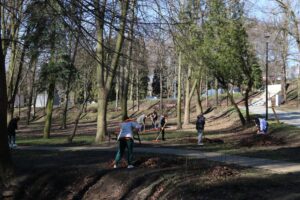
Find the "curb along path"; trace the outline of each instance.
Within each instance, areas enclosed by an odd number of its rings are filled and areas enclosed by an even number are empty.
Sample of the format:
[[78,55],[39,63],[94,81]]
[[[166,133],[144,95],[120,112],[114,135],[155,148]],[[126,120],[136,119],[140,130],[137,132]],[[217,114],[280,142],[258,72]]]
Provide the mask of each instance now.
[[[170,148],[148,147],[135,147],[134,151],[137,152],[163,154],[180,156],[199,159],[205,159],[207,160],[221,162],[229,164],[235,164],[241,166],[248,167],[252,167],[271,171],[273,173],[291,173],[300,172],[300,163],[296,163],[280,161],[273,160],[260,158],[255,158],[239,156],[225,154],[214,152],[206,152],[199,150],[190,150],[175,148]],[[88,151],[92,150],[115,151],[117,147],[91,147],[87,146],[75,147],[58,147],[36,146],[21,146],[17,148],[23,150],[60,151]]]

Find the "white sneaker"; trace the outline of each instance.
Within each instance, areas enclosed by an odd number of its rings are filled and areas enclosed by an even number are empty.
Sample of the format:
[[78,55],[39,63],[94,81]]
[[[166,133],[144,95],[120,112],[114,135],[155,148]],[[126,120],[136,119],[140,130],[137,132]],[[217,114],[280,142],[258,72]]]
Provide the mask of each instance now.
[[199,146],[203,146],[205,144],[201,143],[198,143]]
[[18,146],[15,144],[13,144],[12,147],[15,148]]
[[113,168],[117,168],[117,166],[118,165],[114,164]]
[[126,168],[130,169],[135,167],[132,165],[127,165],[129,166]]

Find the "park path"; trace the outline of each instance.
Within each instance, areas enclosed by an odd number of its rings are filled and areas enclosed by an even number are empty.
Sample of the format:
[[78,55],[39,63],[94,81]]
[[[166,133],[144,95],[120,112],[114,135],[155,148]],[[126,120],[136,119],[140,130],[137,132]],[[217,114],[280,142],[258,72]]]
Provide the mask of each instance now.
[[[275,107],[275,111],[278,117],[280,122],[282,122],[286,124],[292,125],[300,128],[300,109],[295,108],[292,110],[285,111],[280,109],[280,106],[279,108]],[[258,114],[264,116],[265,116],[265,110],[266,112],[265,106],[249,106],[249,111],[254,114]],[[275,116],[272,109],[270,107],[268,110],[268,115],[269,119],[275,119]],[[244,106],[240,106],[240,108],[244,110],[245,108]]]
[[[300,163],[296,163],[274,160],[260,158],[256,158],[240,156],[230,155],[221,153],[213,152],[209,152],[201,151],[201,149],[197,150],[190,150],[181,148],[159,147],[135,147],[134,151],[144,153],[163,154],[181,156],[189,158],[204,159],[212,161],[216,161],[225,163],[230,164],[235,164],[241,166],[248,167],[252,167],[260,169],[268,170],[273,173],[291,173],[300,172]],[[115,146],[111,147],[95,147],[91,146],[71,147],[59,147],[37,146],[21,146],[17,149],[28,150],[35,150],[58,151],[88,151],[92,150],[115,151],[116,147]]]

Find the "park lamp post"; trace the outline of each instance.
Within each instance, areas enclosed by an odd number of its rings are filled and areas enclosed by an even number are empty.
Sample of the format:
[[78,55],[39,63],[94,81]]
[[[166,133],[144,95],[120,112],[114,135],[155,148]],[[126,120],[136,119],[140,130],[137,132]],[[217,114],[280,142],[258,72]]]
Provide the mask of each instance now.
[[266,72],[265,70],[266,75],[265,73],[266,79],[265,77],[265,82],[266,90],[265,88],[266,94],[266,104],[265,102],[266,113],[265,120],[268,120],[268,58],[269,44],[269,40],[270,36],[269,34],[265,34],[266,44],[266,67],[265,65],[266,69],[265,68]]

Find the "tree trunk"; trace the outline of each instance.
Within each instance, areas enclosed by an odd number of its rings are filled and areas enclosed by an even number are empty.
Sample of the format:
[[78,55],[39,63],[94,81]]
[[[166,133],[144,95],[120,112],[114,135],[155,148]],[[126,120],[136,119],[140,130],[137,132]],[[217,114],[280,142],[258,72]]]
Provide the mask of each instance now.
[[240,119],[241,124],[243,125],[247,124],[246,123],[245,119],[240,110],[238,106],[234,100],[233,96],[231,95],[228,89],[226,89],[227,95],[228,95],[231,102],[237,112]]
[[190,98],[189,100],[190,92],[190,87],[191,71],[191,67],[189,64],[188,69],[188,73],[186,78],[185,91],[185,95],[184,99],[185,97],[184,106],[184,123],[182,124],[187,125],[188,125],[190,121]]
[[188,125],[190,122],[190,103],[196,87],[197,83],[198,80],[195,80],[191,89],[190,91],[190,87],[189,84],[190,86],[189,80],[187,80],[186,85],[186,94],[185,99],[186,97],[185,104],[184,121],[184,125]]
[[104,32],[104,17],[106,9],[106,0],[105,0],[100,8],[99,2],[95,0],[95,8],[99,11],[99,15],[96,20],[97,22],[97,43],[96,52],[98,60],[97,71],[97,77],[98,99],[98,108],[97,131],[95,140],[97,144],[103,141],[107,132],[106,127],[106,119],[108,99],[108,95],[112,87],[113,80],[114,80],[117,68],[119,61],[121,51],[123,46],[125,27],[127,19],[127,13],[129,4],[129,0],[119,2],[122,4],[122,13],[120,19],[120,26],[115,46],[114,53],[111,63],[110,67],[110,71],[106,73],[104,63],[104,40],[103,36]]
[[181,71],[182,65],[181,67],[182,63],[181,64],[182,60],[182,53],[180,50],[178,59],[178,72],[177,70],[178,75],[176,76],[178,76],[177,95],[177,129],[182,129],[181,116]]
[[247,81],[247,87],[245,91],[245,100],[246,116],[246,122],[249,123],[251,122],[249,108],[249,95],[252,89],[254,83],[253,82],[252,78],[250,76]]
[[[8,118],[10,121],[13,117],[14,111],[14,106],[15,100],[19,86],[20,80],[21,80],[21,76],[23,69],[24,60],[27,47],[27,43],[25,40],[25,44],[23,46],[20,60],[18,68],[18,71],[15,84],[12,83],[14,82],[13,73],[11,76],[10,82],[11,81],[8,93],[9,95],[9,99],[8,104],[9,102],[9,109]],[[15,68],[15,63],[13,63],[13,68]],[[14,60],[13,62],[15,62]],[[14,69],[13,70],[14,72]]]
[[36,89],[35,89],[34,93],[34,97],[33,101],[34,99],[33,106],[33,114],[32,118],[35,119],[36,111],[36,102],[38,94]]
[[31,109],[33,97],[34,92],[35,78],[36,71],[37,65],[37,56],[35,55],[31,57],[31,61],[30,62],[33,67],[32,77],[30,90],[29,93],[29,98],[27,110],[27,115],[26,124],[29,125],[31,114]]
[[46,139],[50,138],[50,133],[52,121],[53,106],[54,102],[55,84],[53,83],[52,82],[49,86],[48,91],[48,95],[46,109],[46,117],[44,131],[44,138]]
[[133,16],[131,16],[132,22],[131,20],[130,31],[130,39],[127,53],[128,57],[126,64],[123,69],[123,77],[122,75],[123,81],[122,86],[123,86],[121,94],[122,94],[121,108],[122,112],[122,120],[126,120],[124,119],[128,118],[128,94],[130,77],[129,73],[131,70],[131,66],[132,62],[131,61],[132,57],[133,39],[133,25],[134,21],[133,20]]
[[133,89],[134,77],[134,73],[131,73],[130,89],[130,93],[129,98],[130,101],[133,101]]
[[12,42],[11,52],[11,56],[9,64],[8,73],[8,86],[7,90],[8,98],[8,122],[13,118],[14,108],[13,94],[14,82],[15,66],[17,50],[16,51],[17,45],[15,40],[14,42]]
[[122,120],[126,120],[124,119],[128,118],[128,111],[127,107],[128,99],[128,89],[129,73],[129,68],[128,70],[129,65],[128,65],[123,68],[122,84],[122,88],[121,95],[122,96],[121,100],[121,104]]
[[[97,91],[102,94],[100,95],[98,95],[98,106],[97,123],[97,132],[95,141],[96,143],[100,143],[100,142],[104,141],[107,130],[106,114],[107,114],[107,94],[103,91]],[[102,89],[97,89],[100,90]]]
[[[2,182],[6,185],[9,180],[12,175],[13,177],[13,164],[8,144],[7,120],[7,97],[6,78],[5,65],[5,61],[2,49],[2,45],[1,45],[0,50],[0,181]],[[1,34],[0,36],[0,44],[3,44],[2,43]],[[1,10],[0,12],[0,17],[1,15]]]
[[217,108],[219,104],[218,91],[218,81],[216,78],[215,83],[215,93],[216,91],[215,96],[215,104]]
[[139,69],[137,69],[136,72],[136,97],[137,107],[137,111],[139,111],[139,105],[140,107],[139,102]]
[[200,113],[203,114],[203,109],[201,99],[202,90],[202,86],[203,80],[201,76],[200,84],[199,82],[197,85],[197,90],[196,88],[197,97],[196,102],[197,100],[196,109],[198,115]]
[[70,92],[71,78],[71,74],[69,74],[69,76],[67,84],[66,92],[65,97],[65,101],[63,113],[62,128],[62,129],[66,129],[67,127],[67,114],[68,108],[69,96]]
[[206,74],[206,108],[208,108],[208,80],[207,71]]
[[119,93],[120,90],[119,89],[120,85],[118,79],[117,80],[115,87],[116,94],[115,99],[116,97],[115,104],[115,110],[118,111],[119,101],[119,95],[120,91]]
[[136,74],[132,71],[134,70],[130,71],[133,72],[131,74],[130,89],[130,99],[132,102],[132,109],[134,112],[135,108],[135,104],[134,93],[134,88],[133,87],[134,83],[133,85],[134,81],[134,77],[135,79],[134,74]]
[[170,97],[170,91],[171,93],[170,87],[171,89],[170,85],[170,81],[168,77],[167,78],[166,86],[167,90],[167,99],[171,98]]
[[284,59],[283,63],[284,62],[282,66],[281,73],[281,89],[284,103],[287,103],[287,86],[286,71],[286,62]]
[[160,83],[160,112],[163,113],[163,82],[162,77],[163,79],[162,72],[162,64],[161,62],[160,71],[159,69]]
[[246,120],[248,124],[251,120],[250,120],[249,105],[249,96],[250,90],[247,88],[245,91],[245,101],[246,115]]
[[88,98],[88,94],[84,101],[82,105],[81,106],[80,110],[75,119],[74,123],[74,127],[72,133],[68,138],[68,142],[71,143],[73,142],[74,137],[75,137],[79,122],[80,119],[83,112],[84,112],[87,102]]

